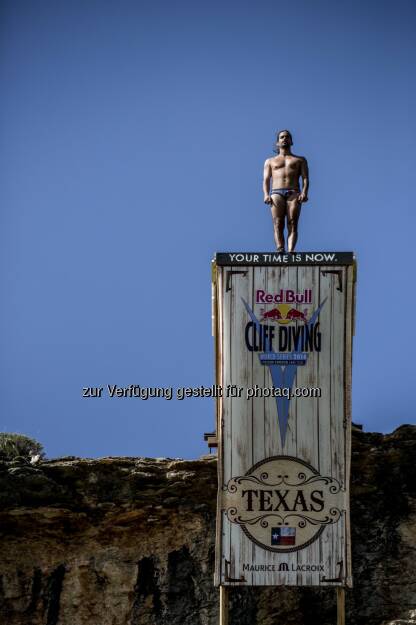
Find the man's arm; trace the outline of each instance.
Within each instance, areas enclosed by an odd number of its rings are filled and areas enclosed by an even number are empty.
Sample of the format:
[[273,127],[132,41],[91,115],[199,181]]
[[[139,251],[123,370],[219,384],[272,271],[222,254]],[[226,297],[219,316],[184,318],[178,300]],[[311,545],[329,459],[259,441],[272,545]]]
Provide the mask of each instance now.
[[300,203],[303,203],[308,201],[309,177],[308,165],[306,159],[302,157],[300,173],[302,181],[302,190],[298,198]]
[[272,200],[269,194],[270,188],[270,181],[272,173],[270,162],[270,159],[267,159],[264,164],[263,183],[264,202],[267,204],[271,204]]

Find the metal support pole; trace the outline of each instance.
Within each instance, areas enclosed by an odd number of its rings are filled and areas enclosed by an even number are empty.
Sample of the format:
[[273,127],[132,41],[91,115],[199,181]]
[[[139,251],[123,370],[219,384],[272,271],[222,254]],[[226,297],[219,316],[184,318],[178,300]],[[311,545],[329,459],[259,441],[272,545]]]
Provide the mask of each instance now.
[[221,584],[220,589],[220,608],[219,625],[228,625],[229,620],[228,619],[228,607],[229,609],[228,600],[228,587],[222,586]]
[[336,591],[337,595],[337,625],[345,625],[345,588],[341,587],[337,587]]

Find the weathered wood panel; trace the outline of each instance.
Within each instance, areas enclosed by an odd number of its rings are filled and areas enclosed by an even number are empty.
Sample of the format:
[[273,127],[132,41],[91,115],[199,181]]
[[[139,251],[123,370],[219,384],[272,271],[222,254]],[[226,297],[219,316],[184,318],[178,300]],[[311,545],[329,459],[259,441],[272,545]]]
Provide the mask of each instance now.
[[[217,311],[215,325],[217,336],[217,381],[222,385],[224,393],[218,404],[219,475],[216,583],[226,585],[342,585],[351,584],[348,492],[349,484],[351,373],[351,341],[353,310],[353,268],[343,255],[341,265],[312,263],[280,265],[217,266],[216,281]],[[321,396],[292,396],[296,393],[312,393],[309,389],[320,389]],[[272,396],[285,389],[291,396]]]

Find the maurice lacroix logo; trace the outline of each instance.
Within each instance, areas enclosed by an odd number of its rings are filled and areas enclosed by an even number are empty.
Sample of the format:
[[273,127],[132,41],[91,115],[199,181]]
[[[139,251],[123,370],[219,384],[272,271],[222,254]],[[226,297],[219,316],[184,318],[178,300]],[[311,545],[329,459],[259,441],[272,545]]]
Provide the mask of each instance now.
[[[255,314],[246,301],[242,298],[245,307],[250,319],[245,328],[245,341],[248,351],[257,352],[261,364],[269,367],[274,387],[278,389],[292,389],[298,367],[306,364],[310,352],[321,352],[321,344],[322,340],[318,318],[326,299],[314,310],[310,310],[312,301],[312,289],[307,289],[298,293],[289,289],[282,289],[275,293],[267,293],[261,289],[256,291],[255,303],[273,306],[268,311],[266,307],[260,308],[260,320]],[[290,396],[276,396],[276,401],[282,446],[285,445],[289,411]],[[303,310],[299,310],[299,305],[303,305]]]

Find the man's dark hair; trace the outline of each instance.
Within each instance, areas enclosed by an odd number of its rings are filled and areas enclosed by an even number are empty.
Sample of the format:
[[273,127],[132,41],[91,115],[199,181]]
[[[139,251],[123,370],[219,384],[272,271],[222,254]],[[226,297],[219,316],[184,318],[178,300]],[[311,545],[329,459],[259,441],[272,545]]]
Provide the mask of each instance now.
[[[283,132],[284,132],[288,133],[290,140],[290,145],[293,145],[293,140],[292,135],[290,131],[286,129],[282,129],[282,130],[277,131],[276,136],[276,143],[278,143],[279,137],[279,135]],[[273,151],[278,154],[279,153],[279,149],[277,148],[273,150]]]

